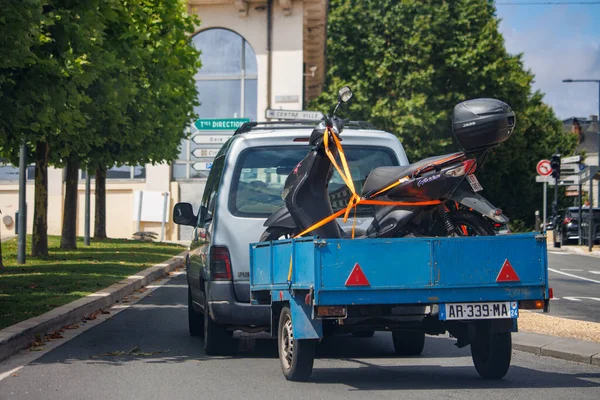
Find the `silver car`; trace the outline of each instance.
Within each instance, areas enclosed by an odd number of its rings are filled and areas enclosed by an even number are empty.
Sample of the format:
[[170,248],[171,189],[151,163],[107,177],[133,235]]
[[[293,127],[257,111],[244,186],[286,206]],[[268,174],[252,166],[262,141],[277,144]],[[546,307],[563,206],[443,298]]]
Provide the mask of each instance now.
[[[281,194],[287,176],[305,156],[310,148],[308,142],[313,126],[295,124],[263,125],[255,123],[251,128],[243,127],[222,146],[213,163],[197,215],[189,203],[178,203],[174,209],[174,223],[194,226],[187,263],[189,332],[192,336],[204,336],[204,347],[207,354],[222,355],[233,351],[233,330],[256,332],[268,330],[271,322],[270,307],[251,304],[249,285],[249,244],[258,241],[265,229],[262,225],[268,217],[283,205]],[[363,123],[348,123],[341,138],[358,194],[370,170],[383,166],[407,165],[408,161],[401,143],[393,134],[369,128]],[[334,210],[342,208],[347,200],[337,198],[345,185],[336,171],[328,184]],[[371,221],[372,208],[359,206],[357,213],[357,227],[365,229]],[[340,219],[342,228],[350,228],[353,221],[349,219],[345,225]]]

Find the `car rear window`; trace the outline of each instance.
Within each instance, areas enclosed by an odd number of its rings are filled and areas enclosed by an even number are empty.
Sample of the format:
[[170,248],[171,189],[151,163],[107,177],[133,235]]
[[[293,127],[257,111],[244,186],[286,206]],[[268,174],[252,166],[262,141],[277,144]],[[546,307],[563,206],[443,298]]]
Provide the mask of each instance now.
[[[229,209],[233,215],[241,217],[265,218],[284,205],[281,195],[287,176],[307,154],[310,148],[303,146],[278,146],[246,149],[239,157],[233,174],[233,178],[229,200]],[[385,147],[371,146],[353,146],[347,145],[344,149],[356,190],[360,192],[368,174],[375,168],[383,166],[395,166],[399,165],[397,157],[393,151]],[[345,207],[350,196],[350,192],[338,173],[335,170],[328,187],[334,211]],[[358,206],[357,213],[362,216],[372,214],[372,206]]]

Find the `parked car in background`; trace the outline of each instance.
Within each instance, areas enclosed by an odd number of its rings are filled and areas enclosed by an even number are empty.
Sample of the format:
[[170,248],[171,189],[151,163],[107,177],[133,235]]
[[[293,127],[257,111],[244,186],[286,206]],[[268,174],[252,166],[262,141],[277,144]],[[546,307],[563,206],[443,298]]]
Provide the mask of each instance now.
[[[578,207],[569,207],[561,212],[559,215],[559,224],[557,229],[555,229],[555,234],[557,235],[557,239],[562,245],[571,244],[575,244],[579,237],[579,211]],[[593,208],[594,232],[594,240],[596,241],[600,240],[600,208]],[[590,208],[582,208],[582,229],[586,231],[582,233],[583,238],[587,238],[587,233]]]

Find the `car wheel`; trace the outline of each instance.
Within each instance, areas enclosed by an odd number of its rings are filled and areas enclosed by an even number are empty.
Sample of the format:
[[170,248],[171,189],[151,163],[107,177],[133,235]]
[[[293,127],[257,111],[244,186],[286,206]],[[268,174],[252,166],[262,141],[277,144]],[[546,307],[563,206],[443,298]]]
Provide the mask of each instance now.
[[190,287],[188,285],[188,322],[189,332],[191,336],[200,337],[204,337],[204,319],[203,315],[195,310],[193,304]]
[[397,355],[404,356],[413,356],[420,355],[424,349],[425,333],[420,330],[400,330],[398,331],[393,331],[392,334],[393,344]]
[[204,308],[204,350],[207,355],[230,355],[234,353],[235,349],[235,342],[233,338],[233,333],[228,331],[226,325],[215,323],[210,315],[210,311],[207,300],[205,295]]

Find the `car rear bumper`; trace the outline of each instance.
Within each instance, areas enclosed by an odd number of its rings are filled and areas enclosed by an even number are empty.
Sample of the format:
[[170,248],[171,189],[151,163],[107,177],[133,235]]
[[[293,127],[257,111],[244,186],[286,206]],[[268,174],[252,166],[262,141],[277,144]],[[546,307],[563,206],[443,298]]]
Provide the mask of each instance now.
[[270,326],[271,320],[270,309],[270,305],[253,305],[249,303],[238,302],[234,294],[234,290],[233,283],[229,281],[210,281],[206,282],[207,298],[210,314],[216,323],[223,324],[241,326]]

